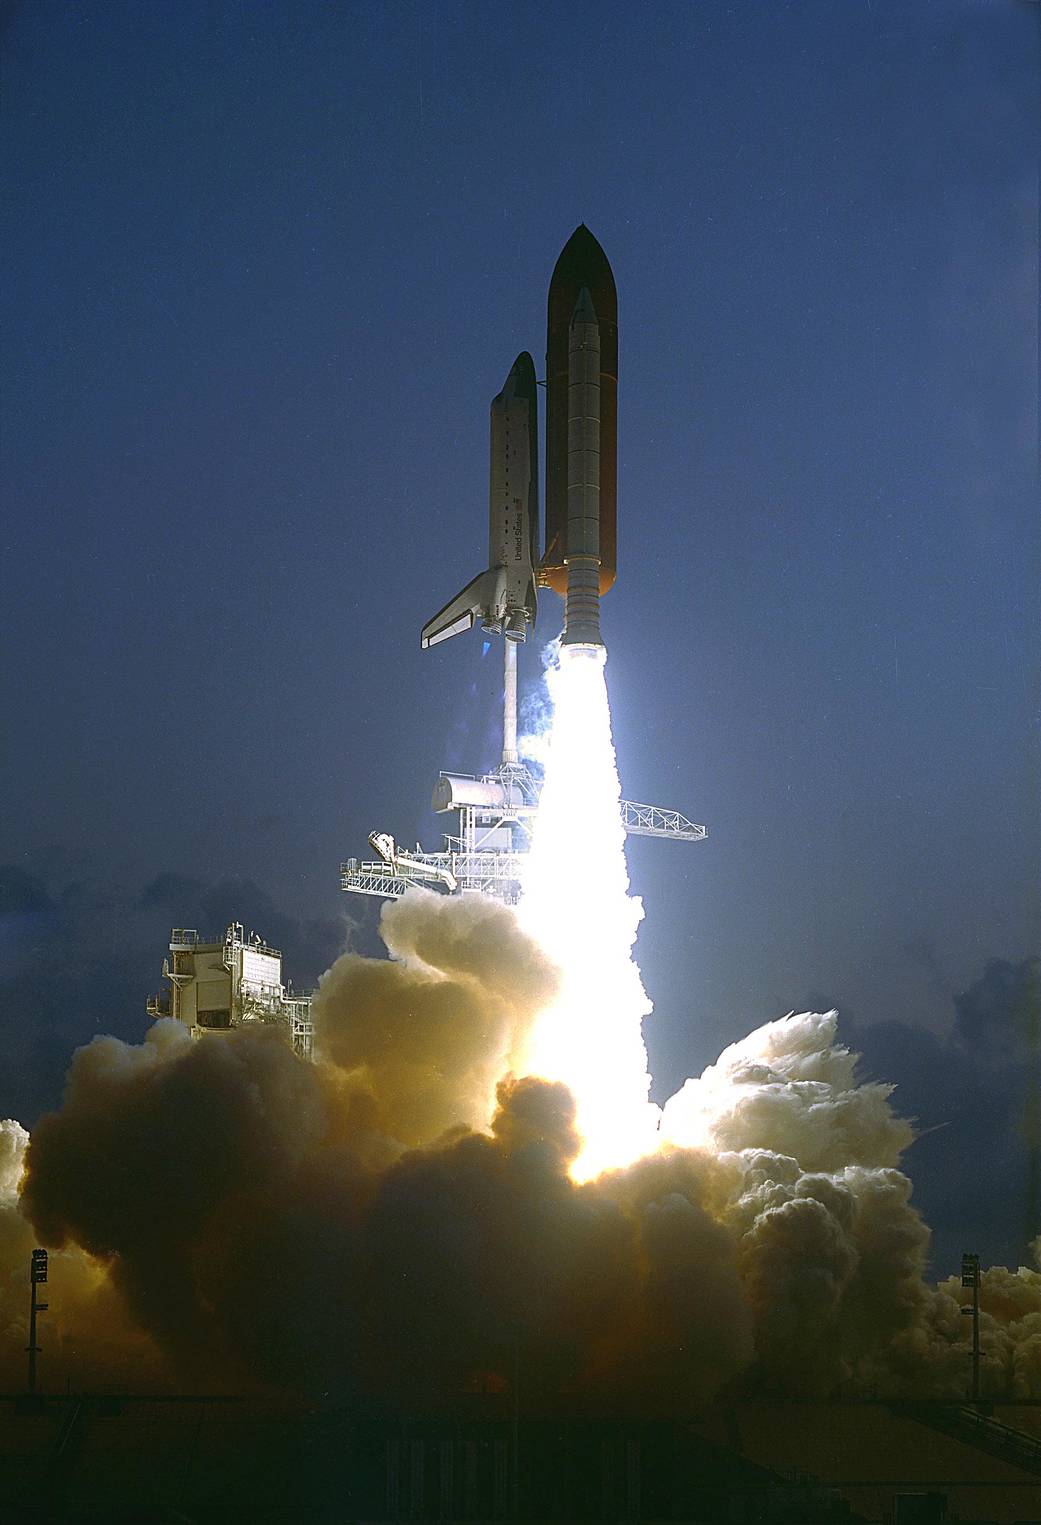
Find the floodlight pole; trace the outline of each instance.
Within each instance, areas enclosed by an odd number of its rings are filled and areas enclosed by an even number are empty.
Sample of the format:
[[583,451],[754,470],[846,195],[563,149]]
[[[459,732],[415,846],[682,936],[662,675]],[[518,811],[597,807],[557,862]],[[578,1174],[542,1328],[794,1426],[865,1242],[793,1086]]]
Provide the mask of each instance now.
[[962,1269],[961,1278],[963,1287],[971,1287],[973,1295],[972,1305],[962,1309],[963,1315],[972,1317],[972,1374],[971,1395],[973,1403],[978,1403],[980,1396],[980,1264],[978,1255],[965,1253],[962,1258]]
[[520,1519],[520,1467],[519,1444],[520,1396],[520,1365],[519,1336],[515,1336],[514,1349],[512,1425],[511,1424],[512,1455],[510,1516],[515,1521]]
[[28,1355],[28,1377],[27,1388],[30,1395],[36,1392],[37,1372],[37,1356],[41,1348],[37,1343],[37,1314],[48,1309],[48,1303],[38,1301],[37,1289],[39,1285],[46,1284],[48,1273],[48,1255],[46,1250],[38,1248],[32,1251],[30,1265],[30,1286],[31,1292]]

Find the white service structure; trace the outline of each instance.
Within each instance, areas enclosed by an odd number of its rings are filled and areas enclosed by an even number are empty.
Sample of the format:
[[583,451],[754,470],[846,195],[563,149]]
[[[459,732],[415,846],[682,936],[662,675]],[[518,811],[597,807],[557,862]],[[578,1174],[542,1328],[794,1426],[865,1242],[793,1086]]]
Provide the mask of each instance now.
[[193,928],[173,928],[162,973],[170,988],[148,998],[147,1011],[154,1019],[173,1018],[183,1023],[194,1037],[217,1035],[242,1027],[261,1025],[278,1028],[302,1057],[313,1057],[313,1028],[310,992],[296,993],[282,981],[282,951],[265,943],[256,932],[245,933],[242,923],[234,922],[221,937],[203,937]]

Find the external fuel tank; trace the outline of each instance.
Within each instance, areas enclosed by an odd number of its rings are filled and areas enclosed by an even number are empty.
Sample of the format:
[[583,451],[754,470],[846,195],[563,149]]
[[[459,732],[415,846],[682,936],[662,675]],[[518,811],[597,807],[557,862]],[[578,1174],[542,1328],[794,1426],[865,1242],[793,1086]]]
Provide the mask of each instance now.
[[583,290],[588,292],[599,330],[600,358],[599,426],[599,586],[601,595],[613,585],[616,572],[617,404],[618,349],[617,344],[617,296],[612,269],[598,241],[583,223],[576,229],[560,254],[551,279],[548,297],[546,371],[546,452],[545,551],[540,567],[540,582],[566,598],[568,584],[566,562],[568,553],[569,353],[572,318]]

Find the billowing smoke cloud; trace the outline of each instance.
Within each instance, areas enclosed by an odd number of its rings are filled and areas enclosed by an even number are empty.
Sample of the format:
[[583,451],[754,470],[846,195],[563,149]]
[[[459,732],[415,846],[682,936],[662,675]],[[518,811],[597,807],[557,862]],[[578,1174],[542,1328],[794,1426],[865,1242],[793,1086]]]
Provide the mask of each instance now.
[[[50,1277],[57,1296],[48,1298],[48,1311],[41,1316],[40,1337],[45,1340],[50,1361],[78,1388],[105,1386],[137,1390],[161,1387],[168,1379],[168,1370],[159,1350],[129,1314],[104,1265],[95,1261],[71,1241],[64,1249],[51,1255]],[[24,1380],[28,1334],[30,1254],[40,1241],[17,1199],[23,1174],[28,1134],[16,1121],[0,1119],[0,1382],[10,1391]]]
[[476,895],[459,900],[417,892],[385,905],[380,920],[381,934],[391,955],[390,961],[345,955],[322,980],[314,1006],[317,1041],[323,1055],[371,1098],[385,1132],[404,1145],[429,1144],[446,1129],[457,1125],[484,1126],[491,1114],[497,1079],[514,1069],[516,1044],[555,992],[559,973],[537,946],[519,930],[514,914],[504,906]]
[[888,1104],[894,1087],[885,1084],[855,1085],[855,1057],[835,1041],[838,1013],[793,1015],[763,1027],[729,1048],[697,1079],[690,1080],[664,1107],[661,1133],[672,1143],[723,1150],[755,1147],[797,1157],[804,1169],[840,1170],[848,1164],[895,1165],[914,1136],[910,1124],[894,1116]]
[[[101,1037],[75,1055],[61,1109],[41,1120],[30,1142],[19,1210],[9,1197],[20,1175],[25,1132],[8,1123],[0,1135],[0,1176],[9,1195],[0,1214],[0,1264],[5,1286],[4,1364],[23,1360],[27,1260],[35,1236],[55,1248],[48,1319],[63,1321],[56,1369],[80,1384],[267,1387],[343,1397],[376,1394],[410,1406],[448,1400],[476,1385],[507,1389],[516,1377],[530,1406],[685,1413],[722,1387],[788,1393],[963,1394],[968,1352],[959,1284],[930,1288],[923,1275],[929,1239],[897,1164],[912,1131],[892,1113],[887,1086],[856,1084],[853,1056],[835,1042],[835,1014],[790,1016],[753,1032],[665,1106],[662,1146],[634,1164],[578,1186],[568,1172],[579,1148],[572,1097],[563,1085],[508,1073],[530,1022],[555,991],[555,971],[502,906],[417,894],[387,909],[382,920],[390,961],[344,956],[325,977],[317,1007],[321,1062],[304,1063],[273,1034],[235,1031],[193,1042],[175,1023],[158,1023],[140,1047]],[[983,1293],[984,1382],[990,1391],[1041,1394],[1041,1272],[987,1272]]]
[[[1021,1267],[1015,1273],[1001,1266],[991,1268],[982,1274],[980,1300],[981,1385],[984,1391],[1006,1393],[1020,1399],[1035,1398],[1041,1395],[1041,1241],[1040,1237],[1032,1247],[1038,1269]],[[947,1317],[954,1317],[953,1304],[960,1302],[962,1293],[959,1279],[952,1277],[939,1288],[938,1298]]]
[[9,1201],[17,1197],[24,1166],[24,1156],[29,1137],[28,1132],[14,1119],[0,1119],[0,1201]]

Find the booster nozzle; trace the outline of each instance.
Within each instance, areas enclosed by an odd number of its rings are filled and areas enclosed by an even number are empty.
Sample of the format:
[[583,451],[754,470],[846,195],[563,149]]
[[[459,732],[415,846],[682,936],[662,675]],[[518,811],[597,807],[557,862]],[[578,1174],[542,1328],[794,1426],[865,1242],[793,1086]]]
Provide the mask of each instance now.
[[602,666],[606,663],[607,655],[606,647],[602,641],[597,643],[577,642],[565,642],[562,638],[561,645],[561,653],[562,659],[566,655],[567,661],[594,661]]
[[592,556],[573,556],[567,560],[567,589],[565,599],[564,631],[561,645],[603,646],[600,624],[599,558]]

